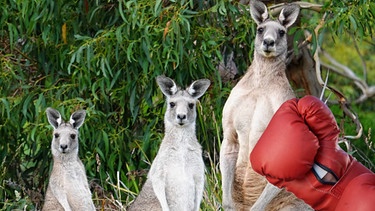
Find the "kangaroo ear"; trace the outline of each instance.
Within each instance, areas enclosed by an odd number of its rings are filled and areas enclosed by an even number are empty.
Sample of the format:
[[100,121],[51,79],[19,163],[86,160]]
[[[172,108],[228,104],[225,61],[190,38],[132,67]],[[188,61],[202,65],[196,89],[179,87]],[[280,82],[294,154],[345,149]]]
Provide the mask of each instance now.
[[206,91],[210,85],[210,80],[206,79],[201,79],[193,82],[187,89],[188,92],[192,97],[197,99],[201,97]]
[[77,129],[82,126],[83,123],[86,115],[86,112],[84,110],[80,110],[75,112],[71,115],[69,123],[70,121],[70,123],[73,127],[73,128]]
[[171,79],[167,77],[163,76],[158,76],[156,79],[157,83],[159,86],[161,90],[165,96],[170,96],[175,94],[178,90],[176,83]]
[[251,16],[253,19],[257,24],[258,25],[263,22],[269,18],[269,16],[267,8],[265,4],[257,0],[251,0],[250,3],[250,12]]
[[299,14],[300,8],[298,5],[292,4],[288,4],[290,5],[286,5],[281,11],[278,19],[280,23],[281,24],[285,27],[287,28],[291,26],[296,20]]
[[48,107],[46,111],[48,122],[52,125],[56,130],[58,127],[62,122],[61,114],[56,110],[52,108]]

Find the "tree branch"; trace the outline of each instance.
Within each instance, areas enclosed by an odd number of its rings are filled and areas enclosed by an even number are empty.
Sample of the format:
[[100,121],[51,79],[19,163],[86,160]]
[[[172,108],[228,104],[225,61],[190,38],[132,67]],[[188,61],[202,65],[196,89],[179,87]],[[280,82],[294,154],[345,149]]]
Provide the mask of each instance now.
[[340,75],[349,79],[353,80],[353,83],[360,89],[362,93],[360,97],[358,99],[354,100],[355,103],[359,103],[364,101],[371,97],[375,96],[375,85],[370,86],[365,82],[367,81],[363,80],[356,75],[353,70],[352,70],[348,67],[340,63],[336,60],[329,54],[325,51],[321,51],[323,57],[328,60],[330,64],[329,64],[322,62],[322,66],[333,71],[334,72]]
[[[357,134],[353,136],[354,135],[347,135],[342,138],[341,137],[341,141],[345,143],[348,151],[352,151],[350,143],[347,139],[358,139],[362,136],[363,130],[363,129],[362,125],[357,116],[350,108],[348,104],[348,102],[346,98],[342,93],[335,89],[327,85],[326,84],[321,77],[321,61],[319,56],[319,52],[323,52],[322,51],[318,43],[317,44],[317,48],[313,56],[315,63],[316,75],[319,83],[324,87],[323,91],[324,93],[325,87],[326,88],[335,94],[338,99],[339,104],[345,115],[349,117],[356,125],[356,128]],[[315,35],[318,36],[319,31],[323,26],[325,23],[325,19],[327,15],[327,13],[325,13],[322,18],[320,22],[314,30]],[[311,42],[311,39],[308,39],[313,35],[309,35],[306,40],[307,42]]]
[[[293,2],[293,4],[297,4],[301,9],[306,9],[311,10],[316,12],[320,12],[322,9],[323,5],[319,4],[309,3],[310,2],[296,1],[298,2]],[[276,4],[269,7],[270,13],[274,16],[280,13],[282,9],[287,3],[279,3],[281,4]]]

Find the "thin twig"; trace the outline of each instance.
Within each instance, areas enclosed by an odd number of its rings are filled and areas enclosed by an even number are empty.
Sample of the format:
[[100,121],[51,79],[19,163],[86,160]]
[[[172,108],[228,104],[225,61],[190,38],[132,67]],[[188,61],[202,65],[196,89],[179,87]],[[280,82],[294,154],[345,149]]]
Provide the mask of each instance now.
[[322,101],[323,101],[324,93],[327,87],[329,75],[329,71],[328,69],[327,74],[323,87],[321,94],[319,99]]
[[[324,83],[321,77],[320,61],[319,56],[319,51],[320,47],[318,43],[317,42],[317,47],[315,52],[313,56],[313,57],[315,61],[315,67],[317,79],[319,83],[319,84],[323,85]],[[325,19],[327,15],[327,13],[325,13],[317,26],[314,30],[315,35],[318,35],[319,30],[322,28],[325,23]],[[306,41],[311,43],[312,37],[311,33],[306,39]]]

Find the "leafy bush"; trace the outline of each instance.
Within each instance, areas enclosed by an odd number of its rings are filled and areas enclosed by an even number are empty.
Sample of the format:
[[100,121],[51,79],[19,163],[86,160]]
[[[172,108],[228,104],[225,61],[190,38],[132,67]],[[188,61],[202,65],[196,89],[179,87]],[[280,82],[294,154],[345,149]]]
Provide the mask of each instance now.
[[[86,1],[60,1],[8,1],[1,4],[1,8],[5,11],[1,20],[1,45],[2,49],[1,94],[1,122],[0,133],[9,140],[0,146],[2,165],[1,185],[0,198],[5,199],[4,208],[18,207],[20,204],[8,205],[14,202],[19,194],[21,198],[30,197],[30,193],[42,193],[31,199],[36,208],[40,208],[51,168],[51,160],[50,145],[52,129],[47,123],[45,113],[47,107],[57,108],[66,119],[77,109],[87,109],[87,117],[84,124],[80,129],[80,157],[85,164],[88,176],[94,185],[101,187],[108,194],[125,201],[133,199],[131,193],[138,192],[142,177],[146,172],[141,169],[148,169],[151,161],[156,154],[163,132],[164,98],[157,88],[154,79],[157,75],[164,74],[174,78],[183,86],[198,78],[209,78],[213,83],[211,90],[201,101],[198,131],[203,147],[217,159],[216,149],[220,143],[220,124],[221,108],[229,89],[222,87],[216,67],[221,58],[221,46],[229,42],[234,42],[237,46],[251,40],[246,32],[242,32],[235,42],[232,37],[226,35],[232,32],[223,29],[229,18],[236,21],[239,10],[231,4],[210,2],[206,5],[200,5],[193,2],[127,1],[90,2]],[[112,182],[119,179],[129,191],[115,191]],[[242,22],[236,22],[237,27],[246,26],[251,29],[249,18],[242,17]],[[244,52],[250,51],[245,47]]]

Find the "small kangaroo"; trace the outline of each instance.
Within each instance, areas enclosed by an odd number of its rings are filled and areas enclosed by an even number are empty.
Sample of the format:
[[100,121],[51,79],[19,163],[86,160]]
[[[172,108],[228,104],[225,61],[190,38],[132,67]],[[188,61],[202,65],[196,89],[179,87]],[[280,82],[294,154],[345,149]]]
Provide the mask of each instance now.
[[167,108],[164,119],[165,129],[165,135],[160,146],[158,153],[152,164],[145,183],[139,195],[127,210],[132,211],[162,211],[199,211],[201,200],[203,195],[205,175],[204,174],[204,165],[201,146],[198,142],[195,129],[196,113],[196,104],[198,99],[203,95],[210,85],[209,79],[203,79],[195,81],[185,90],[180,89],[172,79],[162,76],[158,76],[156,81],[167,100]]
[[51,173],[45,198],[45,202],[42,211],[48,211],[52,210],[57,211],[90,211],[95,210],[85,171],[85,168],[78,156],[78,149],[79,145],[78,140],[78,129],[83,123],[85,118],[86,112],[82,110],[76,112],[71,115],[69,122],[65,122],[63,121],[60,113],[56,110],[48,107],[46,111],[49,123],[53,126],[53,139],[51,144],[51,148],[53,157],[53,168]]

